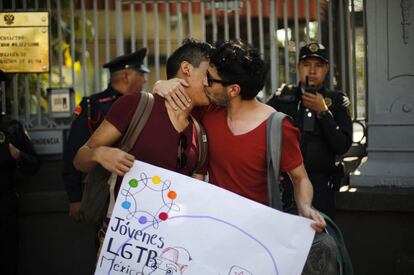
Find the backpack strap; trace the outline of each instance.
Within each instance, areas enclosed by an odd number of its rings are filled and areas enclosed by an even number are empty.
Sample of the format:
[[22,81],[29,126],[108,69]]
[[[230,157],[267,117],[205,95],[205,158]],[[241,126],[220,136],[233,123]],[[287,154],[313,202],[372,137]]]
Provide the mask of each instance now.
[[288,116],[284,113],[278,112],[274,112],[269,116],[266,127],[266,134],[267,152],[266,156],[267,162],[267,176],[268,192],[269,206],[270,206],[278,210],[282,210],[282,206],[281,195],[279,187],[280,183],[279,178],[279,171],[280,159],[282,136],[282,120]]
[[154,97],[152,94],[145,92],[141,92],[141,96],[138,104],[130,123],[126,132],[119,144],[119,148],[128,153],[133,147],[138,137],[145,126],[150,115],[154,104]]
[[203,164],[205,164],[207,157],[208,147],[207,136],[204,127],[192,116],[190,116],[191,119],[195,127],[197,136],[198,152],[198,158],[196,166],[193,172],[195,172],[205,165]]
[[[321,212],[320,213],[327,223],[327,228],[332,232],[327,232],[328,234],[320,233],[316,234],[303,270],[303,274],[320,274],[321,268],[324,268],[325,274],[353,274],[352,262],[346,249],[341,232],[334,222]],[[268,170],[267,175],[269,202],[269,206],[282,211],[282,206],[281,193],[279,187],[279,171],[282,135],[282,123],[284,119],[290,117],[283,113],[279,112],[274,112],[269,116],[266,127],[267,131],[266,139],[267,147],[267,152],[266,157]]]
[[[121,150],[128,152],[132,149],[139,135],[142,131],[146,124],[152,111],[154,103],[154,98],[152,94],[145,92],[141,92],[140,100],[137,106],[126,132],[118,145]],[[112,213],[115,203],[115,188],[117,176],[115,173],[112,173],[108,181],[109,189],[109,203],[106,215],[109,219],[111,217]]]

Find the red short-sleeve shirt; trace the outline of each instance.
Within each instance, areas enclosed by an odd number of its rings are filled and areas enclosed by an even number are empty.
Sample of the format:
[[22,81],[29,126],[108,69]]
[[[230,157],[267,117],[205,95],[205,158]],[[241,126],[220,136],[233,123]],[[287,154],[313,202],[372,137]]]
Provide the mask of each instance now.
[[[210,182],[214,184],[243,196],[264,204],[268,203],[267,192],[267,174],[266,151],[266,124],[267,120],[263,121],[259,126],[247,133],[240,135],[233,135],[227,124],[227,111],[224,107],[211,109],[198,110],[202,123],[206,129],[209,143],[209,174]],[[287,172],[297,167],[303,163],[299,142],[300,135],[299,130],[292,125],[290,121],[284,120],[283,124],[282,145],[280,168],[281,172]]]

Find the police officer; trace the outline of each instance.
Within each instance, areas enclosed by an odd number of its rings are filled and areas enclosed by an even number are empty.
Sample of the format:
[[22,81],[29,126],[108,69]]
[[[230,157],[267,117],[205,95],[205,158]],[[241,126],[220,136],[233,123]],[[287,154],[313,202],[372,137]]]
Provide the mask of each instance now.
[[[346,153],[352,143],[352,122],[348,112],[349,100],[343,92],[331,91],[324,87],[325,78],[329,70],[329,63],[327,50],[323,45],[316,43],[310,43],[301,48],[299,56],[298,72],[300,81],[298,86],[284,85],[271,97],[267,103],[276,109],[289,115],[293,118],[296,127],[300,128],[301,136],[301,149],[304,159],[305,166],[314,189],[313,207],[333,217],[335,212],[334,197],[334,192],[339,186],[341,167],[335,163],[336,156]],[[284,176],[283,185],[283,199],[285,208],[292,207],[292,189],[289,177]]]
[[[18,222],[18,196],[16,192],[15,177],[17,173],[33,175],[40,167],[40,161],[27,133],[19,121],[5,117],[5,110],[2,110],[2,102],[1,89],[0,91],[0,184],[0,243],[2,250],[0,257],[1,274],[17,274],[16,270],[17,266],[18,236],[19,229]],[[7,79],[6,75],[0,70],[0,84]]]
[[146,80],[144,75],[150,71],[143,63],[147,49],[143,48],[133,53],[120,56],[103,65],[103,67],[109,69],[110,73],[110,82],[106,90],[88,97],[84,97],[79,106],[76,107],[74,113],[74,119],[72,123],[64,154],[64,166],[62,174],[69,201],[69,215],[77,221],[79,217],[79,211],[83,185],[82,183],[84,175],[75,169],[72,162],[77,150],[88,140],[91,135],[104,119],[110,107],[117,98],[124,94],[141,91]]

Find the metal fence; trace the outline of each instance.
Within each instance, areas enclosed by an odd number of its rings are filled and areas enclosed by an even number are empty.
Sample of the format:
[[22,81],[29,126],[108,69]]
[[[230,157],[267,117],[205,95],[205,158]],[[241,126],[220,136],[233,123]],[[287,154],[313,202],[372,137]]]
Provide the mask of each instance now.
[[149,54],[145,61],[151,69],[148,79],[147,90],[156,80],[165,78],[164,67],[166,59],[185,37],[191,37],[209,42],[239,38],[244,39],[258,48],[269,65],[270,73],[268,82],[261,96],[265,99],[283,83],[297,83],[296,67],[299,47],[308,41],[319,41],[328,47],[331,63],[328,86],[345,91],[350,95],[354,120],[365,117],[365,53],[363,0],[298,0],[202,1],[150,1],[108,0],[33,0],[0,0],[0,12],[27,11],[48,11],[50,18],[49,36],[50,50],[50,73],[27,73],[10,75],[11,81],[2,82],[2,110],[21,121],[30,129],[68,129],[69,119],[57,119],[50,116],[48,100],[48,88],[74,88],[76,103],[84,96],[100,91],[107,86],[108,73],[101,68],[103,64],[118,55],[143,47],[148,47]]

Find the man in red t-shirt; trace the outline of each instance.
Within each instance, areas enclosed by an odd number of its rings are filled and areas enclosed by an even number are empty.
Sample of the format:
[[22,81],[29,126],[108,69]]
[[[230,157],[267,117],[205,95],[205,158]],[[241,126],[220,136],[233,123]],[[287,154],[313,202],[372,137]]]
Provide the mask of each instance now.
[[[266,122],[268,118],[275,110],[271,107],[256,100],[257,93],[264,87],[266,76],[266,67],[258,52],[250,46],[239,41],[231,41],[219,44],[210,58],[210,66],[207,73],[208,86],[205,90],[211,102],[218,106],[200,111],[201,120],[206,130],[209,142],[209,172],[210,182],[224,188],[261,203],[267,204]],[[280,170],[287,173],[293,182],[299,214],[314,220],[312,226],[316,231],[320,231],[327,226],[322,216],[315,210],[311,208],[313,189],[304,167],[299,145],[299,131],[287,119],[283,124],[282,148]],[[188,104],[185,100],[186,95],[178,92],[181,89],[172,89],[179,93],[174,97],[168,95],[167,99],[175,108]],[[170,83],[170,89],[182,85],[187,86],[185,82],[176,80]],[[182,102],[174,102],[172,98],[181,98]]]

